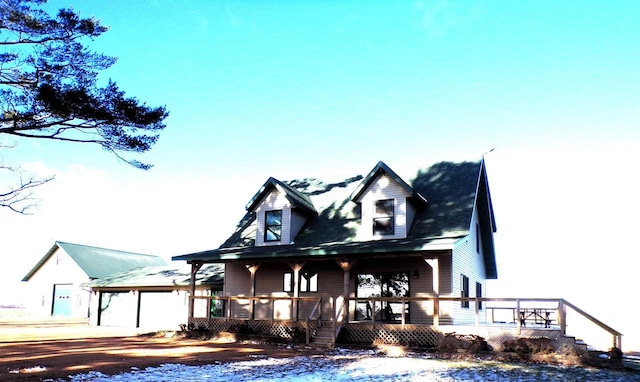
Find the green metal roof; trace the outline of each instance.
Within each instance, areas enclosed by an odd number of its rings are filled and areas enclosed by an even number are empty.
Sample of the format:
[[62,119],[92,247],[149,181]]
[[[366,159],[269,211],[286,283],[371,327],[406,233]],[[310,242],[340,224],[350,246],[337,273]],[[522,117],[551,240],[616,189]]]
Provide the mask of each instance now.
[[[182,267],[170,266],[151,266],[118,273],[102,278],[93,280],[85,285],[94,289],[107,288],[125,288],[148,287],[157,287],[190,286],[190,267],[186,266]],[[224,278],[224,266],[221,264],[210,264],[201,268],[196,275],[196,285],[222,285]]]
[[45,255],[27,274],[22,281],[28,281],[37,271],[52,255],[59,248],[65,251],[87,275],[91,279],[102,278],[117,273],[143,267],[152,266],[160,266],[167,265],[166,261],[159,257],[154,255],[148,255],[123,251],[57,241]]
[[[235,232],[217,249],[173,257],[173,260],[199,261],[208,262],[279,258],[336,257],[341,255],[362,256],[372,254],[421,252],[432,249],[452,248],[455,242],[469,234],[474,205],[478,206],[483,236],[486,269],[488,278],[497,278],[493,237],[495,224],[484,162],[439,162],[427,168],[418,169],[413,179],[408,182],[403,181],[383,163],[379,162],[367,176],[358,175],[340,182],[328,184],[313,178],[283,182],[301,194],[308,196],[317,211],[317,216],[312,217],[299,232],[291,245],[255,247],[256,217],[254,212],[249,211],[238,224]],[[358,241],[356,236],[361,216],[359,204],[352,201],[380,170],[399,180],[408,192],[420,198],[419,207],[408,235],[405,239]],[[421,200],[429,200],[426,204]]]

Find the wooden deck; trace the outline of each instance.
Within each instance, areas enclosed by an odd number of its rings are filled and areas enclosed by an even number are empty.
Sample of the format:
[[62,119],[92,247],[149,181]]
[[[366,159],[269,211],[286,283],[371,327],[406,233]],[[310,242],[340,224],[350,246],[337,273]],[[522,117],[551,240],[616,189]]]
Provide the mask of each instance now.
[[[500,349],[505,340],[517,338],[547,338],[553,341],[560,350],[575,343],[576,336],[589,340],[579,333],[567,333],[568,318],[577,316],[587,321],[596,329],[612,337],[611,347],[621,349],[622,334],[564,299],[472,298],[439,297],[405,298],[332,299],[281,297],[259,296],[254,297],[234,296],[219,296],[203,297],[192,297],[194,305],[201,302],[218,308],[200,310],[215,313],[220,317],[189,317],[189,325],[193,328],[200,328],[214,331],[247,330],[255,333],[286,338],[297,337],[311,343],[319,331],[330,334],[332,346],[340,339],[349,342],[370,342],[407,343],[434,347],[445,333],[473,334],[481,336],[495,349]],[[434,309],[429,322],[412,323],[406,308],[394,314],[385,316],[373,314],[367,319],[356,320],[356,308],[364,299],[372,306],[384,303],[392,303],[402,306],[414,302],[429,302]],[[468,301],[473,314],[464,320],[440,317],[439,307],[445,302],[458,302]]]

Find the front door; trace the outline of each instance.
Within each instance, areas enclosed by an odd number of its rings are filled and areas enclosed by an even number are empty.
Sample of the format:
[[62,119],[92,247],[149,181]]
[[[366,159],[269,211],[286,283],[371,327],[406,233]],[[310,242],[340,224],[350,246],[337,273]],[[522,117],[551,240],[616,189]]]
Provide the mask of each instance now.
[[66,317],[71,316],[72,312],[71,295],[72,297],[72,285],[68,284],[54,284],[53,298],[52,315],[55,316],[64,316]]
[[[363,273],[357,275],[357,285],[356,298],[381,297],[387,297],[396,298],[409,296],[409,274],[406,272],[388,272],[384,273]],[[409,316],[409,304],[395,301],[376,301],[374,304],[369,301],[359,300],[356,312],[356,320],[361,319],[369,320],[374,314],[376,320],[388,322],[396,322],[401,320],[403,308],[405,311],[405,318],[408,322]]]

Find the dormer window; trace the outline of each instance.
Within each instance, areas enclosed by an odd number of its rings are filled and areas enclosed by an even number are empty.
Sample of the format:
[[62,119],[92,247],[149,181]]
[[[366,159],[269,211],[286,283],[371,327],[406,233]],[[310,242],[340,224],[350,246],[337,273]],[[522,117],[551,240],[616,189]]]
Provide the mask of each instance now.
[[387,166],[383,162],[379,162],[374,168],[362,181],[351,195],[351,200],[360,205],[361,217],[361,223],[358,229],[357,240],[365,241],[370,240],[382,240],[407,238],[417,212],[428,203],[426,199],[418,193]]
[[379,200],[375,202],[375,207],[373,221],[373,235],[394,235],[394,199],[388,199],[386,200]]
[[265,211],[265,232],[264,241],[280,241],[282,234],[282,210],[274,210],[270,211]]

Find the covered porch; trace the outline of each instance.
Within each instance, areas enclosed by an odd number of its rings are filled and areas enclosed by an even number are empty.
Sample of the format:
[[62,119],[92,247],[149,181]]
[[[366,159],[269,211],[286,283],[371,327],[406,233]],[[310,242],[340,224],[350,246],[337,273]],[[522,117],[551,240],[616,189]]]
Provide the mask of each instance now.
[[[302,341],[311,344],[332,347],[338,342],[351,343],[372,343],[376,341],[393,344],[408,344],[418,346],[436,346],[446,333],[471,334],[482,336],[495,350],[501,350],[504,341],[517,338],[549,338],[558,350],[564,351],[576,345],[575,336],[581,334],[567,329],[579,321],[585,322],[600,335],[609,338],[608,346],[622,350],[622,334],[564,299],[504,298],[418,297],[389,298],[377,297],[362,298],[282,297],[260,296],[195,296],[190,299],[193,305],[205,304],[210,308],[198,310],[212,312],[207,317],[189,315],[190,328],[215,332],[235,331]],[[379,320],[375,314],[366,319],[362,318],[358,307],[365,303],[373,307],[391,304],[402,306],[412,303],[428,304],[434,308],[430,323],[415,324],[410,322],[404,309],[400,309],[398,320]],[[471,304],[475,317],[473,321],[454,325],[441,319],[439,307],[443,304]],[[323,303],[330,306],[329,313],[323,312]],[[587,342],[591,339],[587,336],[581,335]]]

